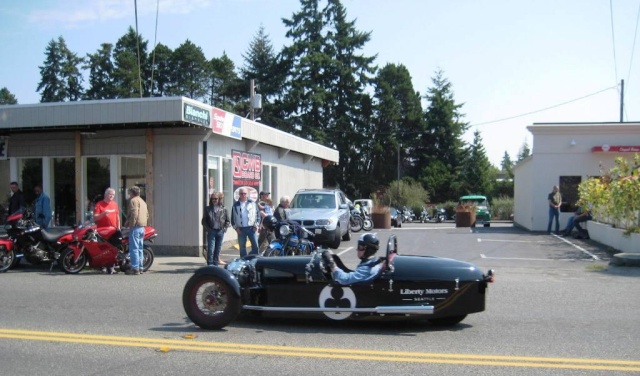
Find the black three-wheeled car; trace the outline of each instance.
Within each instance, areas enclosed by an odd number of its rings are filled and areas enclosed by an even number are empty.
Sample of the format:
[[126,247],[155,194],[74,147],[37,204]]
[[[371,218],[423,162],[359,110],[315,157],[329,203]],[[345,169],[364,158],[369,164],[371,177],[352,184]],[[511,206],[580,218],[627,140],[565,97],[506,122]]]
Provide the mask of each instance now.
[[[321,256],[322,249],[313,252],[312,256],[254,257],[234,260],[223,269],[216,267],[205,267],[198,269],[188,281],[183,291],[183,306],[189,318],[197,325],[205,329],[219,329],[231,323],[241,311],[259,311],[297,313],[306,317],[322,317],[335,320],[352,319],[376,319],[393,320],[404,319],[425,320],[437,325],[456,325],[469,314],[484,311],[487,284],[493,281],[493,270],[485,274],[472,264],[451,259],[422,256],[411,256],[398,254],[397,239],[392,235],[388,240],[386,256],[380,258],[380,262],[384,263],[379,276],[371,282],[343,286],[334,282]],[[348,271],[338,256],[333,254],[333,261],[340,267]]]

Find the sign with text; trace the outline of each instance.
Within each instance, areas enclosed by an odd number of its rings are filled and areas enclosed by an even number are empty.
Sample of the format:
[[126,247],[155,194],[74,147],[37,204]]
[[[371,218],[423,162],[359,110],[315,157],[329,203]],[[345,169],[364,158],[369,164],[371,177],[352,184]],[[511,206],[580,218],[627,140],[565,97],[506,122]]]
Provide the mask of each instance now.
[[592,152],[640,152],[640,146],[615,146],[603,145],[601,146],[596,146],[592,148]]
[[213,132],[219,134],[238,139],[242,138],[242,134],[241,118],[238,116],[220,109],[214,107],[212,110],[213,117],[212,128]]
[[242,187],[247,188],[250,198],[255,201],[257,198],[257,194],[260,186],[261,176],[261,155],[237,150],[232,150],[232,174],[234,198],[236,201],[238,197],[237,190]]
[[207,109],[201,108],[188,103],[184,103],[183,107],[184,113],[183,111],[184,120],[190,122],[195,123],[209,127],[211,126],[211,111]]

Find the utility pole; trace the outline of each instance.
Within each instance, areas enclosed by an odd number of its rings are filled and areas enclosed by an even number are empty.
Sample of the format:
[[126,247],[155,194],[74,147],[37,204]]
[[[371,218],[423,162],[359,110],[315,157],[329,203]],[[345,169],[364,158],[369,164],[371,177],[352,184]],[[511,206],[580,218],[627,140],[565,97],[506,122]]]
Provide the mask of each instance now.
[[250,118],[253,122],[255,119],[254,98],[255,96],[255,80],[251,78],[250,83]]
[[620,100],[620,122],[623,122],[624,102],[624,80],[621,80]]

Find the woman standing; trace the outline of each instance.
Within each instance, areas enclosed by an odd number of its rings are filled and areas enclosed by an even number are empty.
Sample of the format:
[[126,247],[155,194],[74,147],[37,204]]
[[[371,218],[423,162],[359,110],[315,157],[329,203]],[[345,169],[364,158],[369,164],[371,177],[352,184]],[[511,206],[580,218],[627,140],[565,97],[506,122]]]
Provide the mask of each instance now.
[[227,211],[222,202],[222,193],[216,192],[211,195],[208,206],[206,207],[204,215],[201,222],[207,232],[207,265],[212,266],[222,265],[225,263],[218,259],[223,241],[224,234],[230,223]]

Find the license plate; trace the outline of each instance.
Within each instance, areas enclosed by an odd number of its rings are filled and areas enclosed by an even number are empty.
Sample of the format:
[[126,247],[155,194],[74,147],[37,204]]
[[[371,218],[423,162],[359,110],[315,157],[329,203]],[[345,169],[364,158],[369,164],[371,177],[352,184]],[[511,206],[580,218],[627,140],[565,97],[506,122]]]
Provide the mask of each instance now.
[[321,234],[322,233],[322,229],[315,229],[315,234]]

